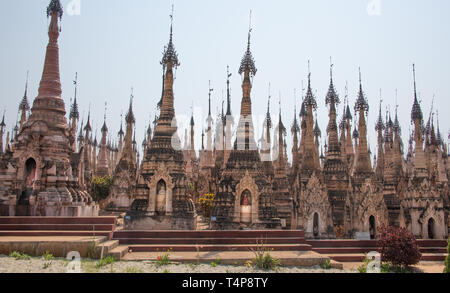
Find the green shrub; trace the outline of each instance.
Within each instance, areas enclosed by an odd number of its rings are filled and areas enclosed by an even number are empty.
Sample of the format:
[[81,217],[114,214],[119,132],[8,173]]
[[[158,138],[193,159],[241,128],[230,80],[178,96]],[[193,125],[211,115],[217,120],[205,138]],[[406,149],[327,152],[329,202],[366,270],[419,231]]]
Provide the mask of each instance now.
[[112,185],[112,177],[107,175],[103,177],[95,177],[92,179],[91,188],[91,193],[93,200],[98,201],[107,198],[110,192],[110,189]]
[[170,264],[171,260],[170,259],[170,253],[171,249],[170,248],[166,254],[157,256],[157,264],[158,266],[162,266]]
[[446,256],[445,263],[444,273],[450,273],[450,237],[447,242],[448,242],[447,251],[448,255]]
[[44,260],[52,260],[54,258],[52,254],[51,255],[49,251],[46,251],[42,256]]
[[104,258],[99,261],[96,266],[98,267],[96,268],[100,268],[109,264],[113,264],[115,261],[113,257],[114,256],[108,256]]
[[271,256],[269,252],[264,252],[266,253],[257,253],[255,258],[253,260],[254,266],[258,268],[258,269],[271,270],[277,270],[277,269],[280,264],[280,260],[275,258]]
[[8,256],[14,258],[17,260],[29,260],[30,258],[30,256],[26,254],[23,254],[17,251],[14,251]]
[[321,263],[320,266],[323,269],[331,269],[331,263],[330,259],[326,259],[325,262]]

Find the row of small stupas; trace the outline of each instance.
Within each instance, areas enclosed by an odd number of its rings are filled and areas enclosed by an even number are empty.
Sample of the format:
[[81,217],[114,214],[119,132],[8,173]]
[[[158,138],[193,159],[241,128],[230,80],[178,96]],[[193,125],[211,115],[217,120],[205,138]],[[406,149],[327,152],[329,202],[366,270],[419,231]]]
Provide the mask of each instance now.
[[[180,65],[173,41],[173,27],[171,23],[169,43],[165,48],[161,62],[164,72],[162,98],[158,104],[160,111],[153,128],[149,127],[143,145],[143,159],[139,161],[134,130],[135,119],[131,98],[126,120],[126,131],[120,130],[118,144],[108,143],[108,130],[105,118],[100,145],[93,140],[89,114],[87,121],[78,126],[79,113],[75,95],[67,123],[65,107],[61,95],[58,54],[59,21],[63,13],[59,0],[52,0],[47,10],[51,19],[45,64],[39,90],[29,116],[26,95],[20,107],[22,116],[11,143],[8,137],[4,151],[1,144],[0,173],[0,215],[96,215],[99,208],[88,193],[93,176],[111,175],[113,179],[110,196],[99,204],[107,210],[127,210],[125,223],[128,229],[195,229],[200,197],[210,193],[215,195],[211,229],[267,228],[304,229],[308,237],[352,237],[357,232],[368,232],[373,237],[381,224],[405,226],[420,238],[444,238],[449,234],[449,188],[450,168],[446,146],[431,115],[426,124],[417,98],[415,78],[413,107],[411,117],[415,127],[407,148],[404,152],[397,112],[393,121],[389,113],[384,120],[381,107],[375,129],[378,134],[378,150],[372,166],[367,140],[366,117],[369,107],[361,81],[353,118],[347,98],[339,124],[336,109],[340,99],[334,87],[331,67],[329,88],[326,98],[329,114],[325,152],[320,148],[321,131],[314,116],[317,106],[309,74],[307,91],[298,118],[296,112],[291,129],[293,136],[292,163],[287,160],[286,128],[279,115],[272,140],[272,122],[269,105],[261,139],[256,141],[253,127],[251,93],[253,79],[257,71],[250,47],[250,31],[248,37],[248,45],[238,72],[243,75],[241,109],[236,128],[231,111],[229,72],[227,83],[227,108],[213,125],[210,90],[206,133],[202,133],[202,147],[197,156],[194,143],[194,119],[191,119],[190,135],[186,133],[184,149],[178,136],[174,109],[173,70]],[[5,121],[0,124],[2,143]]]

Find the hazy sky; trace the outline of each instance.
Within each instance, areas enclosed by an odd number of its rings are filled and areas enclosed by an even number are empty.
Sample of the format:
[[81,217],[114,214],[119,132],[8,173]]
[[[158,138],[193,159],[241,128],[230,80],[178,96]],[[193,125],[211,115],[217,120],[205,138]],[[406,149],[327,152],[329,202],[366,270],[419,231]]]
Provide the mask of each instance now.
[[[121,112],[125,113],[129,104],[130,88],[134,87],[134,107],[137,123],[137,141],[141,144],[146,126],[156,113],[156,105],[161,95],[161,82],[162,68],[159,63],[164,46],[168,43],[171,4],[175,4],[174,21],[174,42],[181,64],[176,74],[175,87],[175,107],[182,138],[189,121],[193,103],[196,126],[196,149],[201,147],[201,127],[206,126],[208,79],[214,89],[212,103],[213,112],[220,111],[222,98],[226,96],[226,69],[228,64],[233,75],[231,79],[233,115],[240,113],[241,78],[237,73],[241,59],[246,49],[250,8],[252,12],[252,51],[258,71],[254,79],[252,94],[254,120],[257,139],[261,134],[262,118],[266,110],[269,81],[272,89],[271,111],[273,120],[277,120],[279,98],[281,94],[282,115],[284,124],[290,129],[294,114],[294,105],[300,108],[302,80],[307,81],[309,59],[311,63],[312,84],[318,103],[318,117],[323,139],[328,121],[328,110],[324,102],[329,83],[330,55],[334,66],[334,82],[341,99],[345,96],[344,88],[347,80],[350,105],[353,110],[358,90],[358,67],[361,66],[363,87],[369,102],[368,131],[372,152],[376,153],[376,136],[374,126],[378,113],[380,90],[383,98],[383,115],[389,105],[393,113],[395,109],[395,90],[398,90],[399,115],[405,148],[407,144],[413,98],[412,62],[416,62],[417,86],[425,119],[429,116],[433,94],[435,109],[439,111],[441,133],[447,139],[450,126],[450,53],[450,0],[344,0],[289,1],[239,0],[218,1],[208,0],[130,0],[61,0],[65,8],[59,42],[62,88],[67,111],[74,91],[72,82],[77,71],[79,80],[78,97],[81,118],[86,117],[90,105],[94,118],[93,129],[99,132],[103,121],[105,100],[108,102],[107,119],[111,137],[116,138],[120,123]],[[2,41],[0,60],[0,111],[6,110],[6,118],[9,131],[16,121],[18,105],[23,95],[26,72],[30,70],[28,97],[31,104],[36,95],[41,76],[48,37],[48,21],[45,10],[50,0],[16,0],[0,2],[0,37]],[[68,3],[81,3],[79,16],[76,9],[67,9]],[[291,150],[291,135],[289,130],[287,141]],[[338,108],[339,121],[342,111],[342,103]],[[294,88],[298,94],[294,100]]]

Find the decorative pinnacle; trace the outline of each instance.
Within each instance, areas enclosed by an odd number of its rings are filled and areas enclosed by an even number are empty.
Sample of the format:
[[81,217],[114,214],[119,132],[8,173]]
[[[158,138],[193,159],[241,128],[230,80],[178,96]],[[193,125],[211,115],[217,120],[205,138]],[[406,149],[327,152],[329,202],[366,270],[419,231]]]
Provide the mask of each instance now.
[[[311,105],[315,111],[316,108],[317,110],[317,103],[311,88],[311,77],[310,66],[310,62],[308,59],[308,72],[309,70],[308,79],[308,86],[305,100],[304,101],[305,105],[307,106]],[[306,109],[305,110],[306,112]]]
[[226,115],[229,116],[231,116],[231,103],[230,86],[230,78],[232,75],[229,71],[229,67],[227,64],[227,111]]
[[208,115],[211,116],[211,93],[212,93],[214,89],[212,88],[211,87],[211,83],[209,79],[209,92],[208,94],[209,98],[208,103],[209,101],[209,110]]
[[248,41],[247,50],[244,56],[241,61],[241,64],[239,70],[239,74],[241,74],[248,70],[253,76],[256,74],[257,70],[255,66],[254,60],[250,50],[251,38],[251,34],[252,30],[251,25],[251,9],[250,12],[250,22],[248,36]]
[[355,104],[355,111],[358,111],[363,110],[367,113],[369,110],[369,106],[364,93],[362,89],[361,73],[360,66],[359,68],[359,83],[360,87],[358,95],[358,98]]
[[418,120],[422,121],[423,117],[423,114],[418,101],[417,96],[416,83],[415,64],[413,64],[413,70],[414,88],[414,101],[412,110],[411,114],[411,118],[413,121],[417,119]]
[[326,98],[326,104],[330,104],[332,102],[336,103],[334,104],[339,104],[340,102],[339,96],[338,95],[335,90],[333,82],[333,74],[332,69],[334,65],[334,64],[331,63],[331,56],[330,59],[330,83],[328,92]]
[[51,1],[48,7],[47,8],[47,17],[49,17],[53,14],[51,13],[57,13],[59,18],[61,19],[63,14],[63,9],[61,4],[59,0],[51,0]]
[[74,101],[72,105],[71,106],[71,110],[69,115],[69,119],[76,118],[76,120],[79,120],[79,113],[77,101],[77,88],[78,84],[77,79],[77,73],[76,71],[75,79],[73,82],[75,88],[74,91]]
[[381,89],[380,90],[380,98],[379,115],[378,120],[376,124],[375,129],[377,131],[381,130],[381,131],[385,129],[385,126],[382,117],[381,110],[382,106],[382,102]]
[[169,62],[171,62],[173,66],[178,67],[180,64],[178,59],[178,55],[174,47],[173,42],[173,11],[174,7],[172,4],[172,11],[170,17],[171,21],[170,30],[170,37],[168,45],[166,46],[165,47],[162,61],[159,63],[165,67]]
[[133,86],[131,89],[130,102],[130,104],[128,112],[126,115],[125,119],[127,123],[133,124],[135,123],[135,119],[132,107],[133,103],[134,96],[133,95]]
[[28,81],[29,71],[27,71],[27,75],[26,79],[24,95],[22,100],[19,106],[19,111],[29,111],[30,109],[29,104],[27,99],[27,95]]

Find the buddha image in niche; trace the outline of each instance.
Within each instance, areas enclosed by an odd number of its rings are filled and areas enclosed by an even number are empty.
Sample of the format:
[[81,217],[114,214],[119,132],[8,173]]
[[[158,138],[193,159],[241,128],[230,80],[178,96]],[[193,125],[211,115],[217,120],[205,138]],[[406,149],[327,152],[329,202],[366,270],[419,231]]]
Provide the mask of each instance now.
[[247,206],[251,205],[250,202],[250,192],[247,190],[246,190],[242,193],[241,200],[241,206]]

